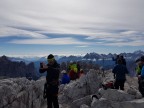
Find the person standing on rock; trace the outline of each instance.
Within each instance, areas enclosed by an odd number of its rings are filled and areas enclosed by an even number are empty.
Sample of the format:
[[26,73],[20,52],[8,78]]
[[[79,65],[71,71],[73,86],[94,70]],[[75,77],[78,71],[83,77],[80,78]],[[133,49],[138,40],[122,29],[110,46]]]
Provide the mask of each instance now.
[[128,74],[129,73],[126,66],[124,65],[122,60],[120,59],[119,58],[117,62],[119,63],[114,67],[115,68],[111,71],[114,73],[115,85],[114,83],[115,89],[119,89],[119,86],[121,90],[124,90],[124,84],[126,80],[126,74]]
[[48,59],[48,63],[46,66],[44,63],[40,63],[40,67],[39,72],[42,73],[46,72],[47,70],[46,81],[46,85],[45,83],[46,90],[47,106],[47,108],[54,108],[52,107],[57,108],[59,108],[58,97],[58,92],[59,78],[60,70],[60,66],[57,62],[52,54],[50,54],[49,56],[48,54],[47,61]]
[[142,68],[139,76],[138,77],[139,90],[143,97],[144,97],[144,56],[140,56],[142,57],[140,59]]

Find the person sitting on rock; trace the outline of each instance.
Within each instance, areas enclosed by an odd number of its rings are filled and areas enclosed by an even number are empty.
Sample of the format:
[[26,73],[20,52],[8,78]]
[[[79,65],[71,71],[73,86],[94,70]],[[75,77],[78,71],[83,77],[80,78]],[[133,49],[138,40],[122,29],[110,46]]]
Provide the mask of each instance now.
[[61,73],[63,74],[61,82],[61,84],[68,84],[70,82],[70,78],[67,73],[66,70],[63,70]]

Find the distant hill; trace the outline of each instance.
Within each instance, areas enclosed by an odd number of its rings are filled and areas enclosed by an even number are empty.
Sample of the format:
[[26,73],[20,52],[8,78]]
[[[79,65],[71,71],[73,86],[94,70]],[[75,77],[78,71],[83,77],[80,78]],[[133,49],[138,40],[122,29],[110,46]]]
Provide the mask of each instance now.
[[33,62],[30,63],[26,65],[26,63],[22,61],[18,62],[9,60],[9,58],[5,56],[1,56],[3,57],[0,57],[0,76],[3,77],[1,76],[6,77],[13,77],[11,78],[18,77],[25,77],[33,79],[37,79],[37,77],[35,67]]

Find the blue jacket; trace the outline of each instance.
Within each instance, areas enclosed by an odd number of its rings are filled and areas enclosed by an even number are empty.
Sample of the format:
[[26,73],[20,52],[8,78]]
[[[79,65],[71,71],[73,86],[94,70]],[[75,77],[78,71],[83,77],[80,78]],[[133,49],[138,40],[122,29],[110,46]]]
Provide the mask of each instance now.
[[141,72],[141,77],[143,77],[144,79],[144,67],[143,65]]
[[67,74],[63,74],[61,84],[66,84],[70,82],[70,78]]
[[126,80],[126,78],[125,74],[128,74],[128,71],[126,66],[122,64],[117,64],[119,65],[116,65],[112,71],[113,72],[115,77],[116,77],[116,80]]

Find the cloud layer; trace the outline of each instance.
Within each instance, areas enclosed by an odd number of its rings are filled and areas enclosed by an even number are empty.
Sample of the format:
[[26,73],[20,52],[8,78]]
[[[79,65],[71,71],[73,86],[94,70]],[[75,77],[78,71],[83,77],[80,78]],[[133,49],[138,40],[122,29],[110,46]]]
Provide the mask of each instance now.
[[[78,48],[88,48],[88,46],[102,45],[107,46],[144,46],[143,38],[144,32],[144,16],[143,12],[144,8],[143,6],[144,2],[143,0],[88,0],[1,0],[0,7],[0,39],[11,37],[6,43],[15,44],[25,44],[56,45],[74,45]],[[54,37],[48,35],[50,34],[54,34]],[[14,37],[24,37],[18,39]]]

